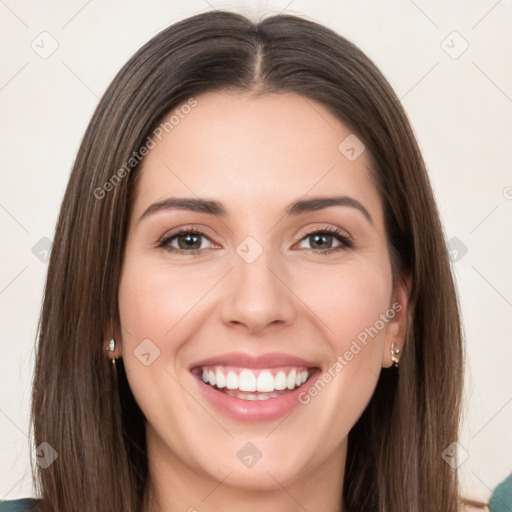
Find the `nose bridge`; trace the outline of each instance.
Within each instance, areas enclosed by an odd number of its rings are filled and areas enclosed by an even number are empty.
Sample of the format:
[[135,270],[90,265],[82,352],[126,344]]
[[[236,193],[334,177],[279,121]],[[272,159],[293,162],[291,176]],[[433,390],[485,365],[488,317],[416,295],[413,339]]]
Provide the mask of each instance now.
[[279,256],[272,251],[270,247],[264,248],[253,239],[249,237],[237,247],[233,262],[234,268],[230,277],[229,296],[225,298],[222,310],[222,315],[224,323],[243,324],[253,332],[271,324],[291,322],[296,314],[292,298],[288,289],[275,274],[279,275],[279,270],[282,266],[279,262]]

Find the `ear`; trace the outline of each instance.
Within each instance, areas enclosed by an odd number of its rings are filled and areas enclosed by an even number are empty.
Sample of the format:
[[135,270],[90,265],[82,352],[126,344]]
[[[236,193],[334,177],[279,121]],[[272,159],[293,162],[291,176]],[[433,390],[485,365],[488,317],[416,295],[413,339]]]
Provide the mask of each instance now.
[[404,352],[405,337],[407,328],[408,310],[408,304],[412,281],[412,276],[409,274],[399,274],[395,280],[394,288],[388,316],[390,319],[386,326],[385,343],[385,349],[383,354],[382,363],[382,367],[390,367],[393,363],[391,356],[391,346],[393,342],[400,351],[400,355]]

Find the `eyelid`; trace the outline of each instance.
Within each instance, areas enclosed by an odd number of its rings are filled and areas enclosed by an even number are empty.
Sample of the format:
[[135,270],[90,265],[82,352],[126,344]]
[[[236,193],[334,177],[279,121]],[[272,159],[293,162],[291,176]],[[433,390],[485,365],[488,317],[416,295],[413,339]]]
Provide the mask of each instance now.
[[212,238],[210,231],[208,227],[201,225],[191,224],[189,225],[185,225],[174,228],[170,230],[166,231],[164,235],[160,237],[160,241],[164,240],[172,236],[179,234],[183,232],[196,232],[208,238]]
[[298,241],[302,240],[306,236],[315,233],[320,232],[341,233],[349,240],[353,241],[352,236],[345,230],[336,226],[322,225],[320,226],[316,226],[308,228],[302,233],[301,237]]

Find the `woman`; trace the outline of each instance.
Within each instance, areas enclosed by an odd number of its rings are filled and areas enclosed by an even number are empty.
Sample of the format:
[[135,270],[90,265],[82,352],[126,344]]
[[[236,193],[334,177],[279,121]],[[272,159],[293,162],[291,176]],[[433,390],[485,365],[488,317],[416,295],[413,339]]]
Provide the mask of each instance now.
[[34,382],[32,418],[38,458],[33,474],[42,498],[33,504],[38,511],[151,511],[280,510],[455,512],[463,507],[458,488],[456,453],[462,385],[463,355],[458,304],[439,215],[422,158],[404,110],[384,77],[359,49],[327,28],[293,16],[274,16],[255,24],[235,13],[211,12],[181,21],[158,34],[129,60],[106,91],[84,136],[65,195],[53,245],[42,314]]

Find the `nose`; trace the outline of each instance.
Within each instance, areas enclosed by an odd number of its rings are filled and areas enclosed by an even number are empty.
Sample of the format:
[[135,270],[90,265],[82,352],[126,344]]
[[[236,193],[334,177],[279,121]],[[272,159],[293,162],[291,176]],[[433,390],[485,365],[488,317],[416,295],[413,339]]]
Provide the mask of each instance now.
[[229,281],[221,308],[221,318],[225,324],[239,329],[251,334],[257,333],[271,327],[284,326],[293,323],[297,314],[293,293],[283,271],[279,271],[279,267],[274,259],[270,258],[269,253],[265,251],[254,262],[248,263],[235,253],[234,269],[230,272],[228,277]]

